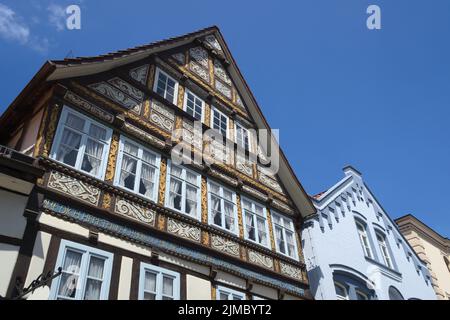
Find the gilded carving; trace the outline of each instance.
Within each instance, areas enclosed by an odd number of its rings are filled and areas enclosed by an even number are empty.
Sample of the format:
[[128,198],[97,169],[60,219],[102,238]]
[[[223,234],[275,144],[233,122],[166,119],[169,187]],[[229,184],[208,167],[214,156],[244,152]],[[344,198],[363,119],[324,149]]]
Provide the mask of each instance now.
[[206,224],[208,224],[208,205],[207,198],[208,200],[207,191],[207,182],[206,177],[202,176],[201,179],[201,206],[202,222]]
[[150,67],[148,79],[147,87],[149,90],[153,90],[154,81],[155,73],[155,67],[156,66],[152,65]]
[[111,194],[107,193],[105,193],[103,197],[102,206],[102,208],[106,209],[110,209],[111,207],[112,198]]
[[200,242],[201,240],[201,230],[198,228],[182,222],[169,218],[168,217],[167,224],[167,230],[168,232],[183,238],[186,239],[196,242]]
[[36,142],[33,156],[36,157],[39,155],[41,147],[44,137],[44,130],[46,129],[49,107],[47,107],[44,112],[40,126],[37,142]]
[[202,231],[202,245],[207,246],[209,246],[209,233],[206,231]]
[[158,218],[158,229],[164,231],[165,229],[165,223],[166,219],[163,215],[159,215]]
[[115,169],[118,152],[119,146],[119,134],[115,132],[114,132],[113,136],[112,136],[110,149],[108,159],[107,167],[106,171],[105,180],[108,181],[112,182],[114,178],[115,173]]
[[45,139],[45,142],[43,150],[43,155],[48,158],[50,151],[54,136],[57,126],[58,118],[60,109],[58,105],[54,104],[54,105],[49,107],[53,110],[51,110],[50,119],[47,127]]
[[122,199],[117,199],[115,206],[115,212],[117,213],[145,223],[153,226],[155,222],[155,217],[156,213],[152,210],[143,207],[127,201]]
[[178,95],[177,106],[181,109],[183,109],[184,101],[185,88],[183,86],[179,85],[178,90]]
[[58,172],[51,172],[47,186],[49,188],[70,196],[78,199],[92,205],[97,206],[99,202],[100,194],[100,189],[71,177]]
[[248,250],[248,252],[249,262],[270,269],[274,270],[274,260],[271,258],[265,255],[258,252],[252,250]]
[[150,114],[150,101],[149,99],[144,101],[144,114],[143,114],[145,118],[149,118]]
[[159,191],[158,204],[162,206],[164,206],[165,199],[166,183],[167,163],[167,159],[163,157],[161,158],[160,171],[160,177],[159,182],[160,180]]
[[269,233],[271,245],[273,251],[276,251],[276,246],[274,236],[274,232],[272,222],[270,209],[268,207],[267,210],[267,220],[269,228]]
[[212,235],[211,238],[211,247],[214,249],[233,256],[239,257],[240,255],[240,248],[239,244],[235,242],[221,237],[216,235]]
[[243,215],[241,203],[241,198],[239,194],[236,194],[237,205],[238,217],[239,236],[243,239],[244,237],[244,232],[243,219]]

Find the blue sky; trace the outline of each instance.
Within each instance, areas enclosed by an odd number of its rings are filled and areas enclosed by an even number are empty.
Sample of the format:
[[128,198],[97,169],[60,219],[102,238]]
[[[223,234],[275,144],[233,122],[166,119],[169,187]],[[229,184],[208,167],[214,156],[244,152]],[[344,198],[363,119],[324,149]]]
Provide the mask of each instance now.
[[[64,1],[35,0],[25,1],[0,0],[0,112],[5,109],[47,59],[62,59],[71,52],[73,56],[95,55],[126,48],[189,32],[211,25],[220,26],[232,52],[272,127],[279,128],[282,147],[308,193],[313,194],[325,190],[343,177],[342,167],[350,163],[362,172],[367,183],[385,208],[394,218],[410,212],[442,234],[450,237],[450,148],[449,144],[450,130],[450,4],[449,0],[418,1],[406,0],[386,1],[382,0],[226,1],[221,3],[209,0],[175,1],[108,1],[104,0]],[[69,4],[80,4],[82,11],[82,30],[69,32],[64,26],[63,8]],[[366,28],[366,8],[371,4],[379,5],[382,12],[382,30],[371,31]]]

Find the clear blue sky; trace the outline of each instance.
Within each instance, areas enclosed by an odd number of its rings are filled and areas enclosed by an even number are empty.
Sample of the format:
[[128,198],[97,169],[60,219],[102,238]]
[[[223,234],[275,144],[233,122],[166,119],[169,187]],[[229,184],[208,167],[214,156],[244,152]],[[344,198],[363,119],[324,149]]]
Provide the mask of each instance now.
[[[104,0],[64,1],[47,0],[25,1],[0,0],[0,111],[4,110],[40,67],[46,59],[62,59],[72,50],[74,56],[99,54],[130,47],[181,34],[212,25],[220,27],[242,71],[273,128],[280,128],[280,137],[283,148],[308,193],[313,194],[326,189],[343,177],[342,167],[350,163],[363,172],[366,182],[393,218],[410,212],[444,235],[450,236],[450,144],[450,0],[404,0],[386,1],[382,0],[228,1],[195,0],[187,1],[108,1]],[[82,4],[82,31],[63,30],[60,6]],[[366,9],[370,3],[380,5],[382,12],[382,31],[369,31],[366,27]]]

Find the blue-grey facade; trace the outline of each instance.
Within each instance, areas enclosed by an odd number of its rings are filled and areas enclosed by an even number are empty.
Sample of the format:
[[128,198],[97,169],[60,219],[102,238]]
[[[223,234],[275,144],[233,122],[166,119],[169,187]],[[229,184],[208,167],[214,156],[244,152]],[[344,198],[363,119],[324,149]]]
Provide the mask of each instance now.
[[317,214],[306,220],[302,232],[302,242],[312,293],[316,299],[323,300],[345,299],[350,300],[359,300],[436,299],[427,267],[418,257],[399,231],[396,225],[385,211],[364,182],[360,173],[351,166],[344,168],[345,177],[330,189],[314,198]]

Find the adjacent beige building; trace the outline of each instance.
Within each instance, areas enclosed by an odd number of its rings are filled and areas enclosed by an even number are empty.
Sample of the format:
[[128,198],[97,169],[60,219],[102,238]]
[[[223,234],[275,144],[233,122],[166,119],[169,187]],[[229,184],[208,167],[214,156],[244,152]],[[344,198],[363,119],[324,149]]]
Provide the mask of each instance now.
[[439,300],[450,300],[450,239],[446,238],[442,236],[419,220],[411,215],[407,215],[396,220],[400,230],[416,252],[422,260],[426,263],[431,275],[433,287]]

